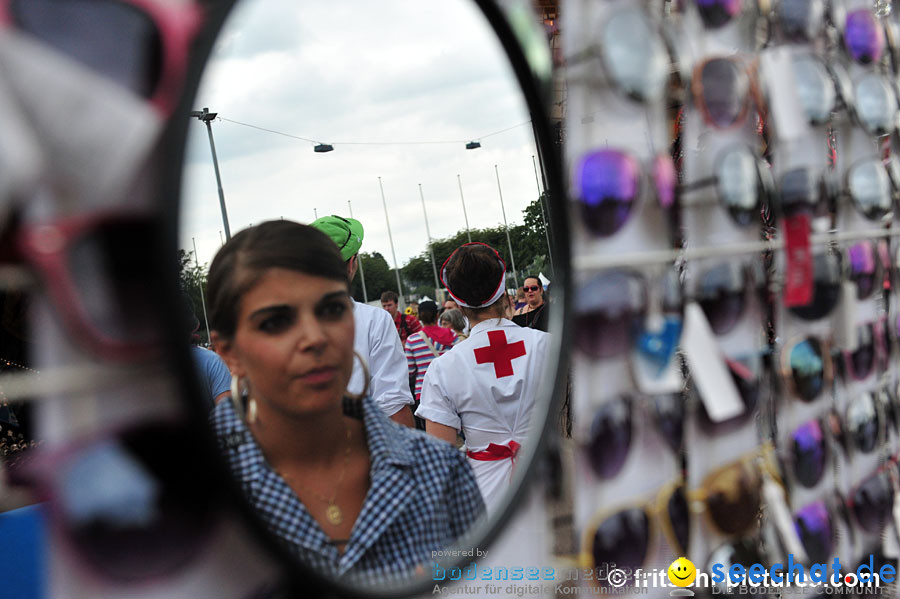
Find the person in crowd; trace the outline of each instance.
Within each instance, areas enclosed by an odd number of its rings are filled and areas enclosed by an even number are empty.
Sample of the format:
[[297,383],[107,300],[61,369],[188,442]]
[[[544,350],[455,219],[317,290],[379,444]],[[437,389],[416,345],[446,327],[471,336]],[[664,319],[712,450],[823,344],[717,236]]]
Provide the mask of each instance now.
[[405,311],[405,314],[415,316],[418,320],[419,316],[418,312],[419,306],[419,302],[414,300],[409,303]]
[[[367,382],[372,399],[389,416],[395,421],[410,427],[414,426],[413,416],[408,406],[413,406],[413,398],[408,385],[407,365],[402,344],[394,331],[394,325],[388,313],[374,306],[353,301],[353,316],[355,324],[354,350],[364,358],[369,368],[369,381],[363,381],[363,368],[356,362],[348,388],[353,393],[360,393]],[[346,265],[347,276],[352,284],[359,267],[359,253],[364,237],[363,225],[355,219],[331,215],[317,219],[311,225],[330,237],[336,244]]]
[[388,290],[382,293],[381,300],[382,306],[390,315],[393,320],[397,331],[400,337],[401,345],[404,345],[409,335],[422,329],[422,325],[416,317],[409,314],[401,314],[398,308],[399,297],[396,292]]
[[517,311],[524,307],[526,304],[524,287],[517,288],[514,304],[514,311]]
[[353,367],[354,320],[345,260],[329,237],[313,227],[279,219],[241,230],[219,250],[209,269],[209,315],[214,343],[232,373],[236,397],[218,404],[209,418],[227,463],[264,524],[293,556],[328,575],[364,585],[409,578],[432,562],[432,552],[451,545],[480,518],[485,509],[470,467],[457,449],[390,421],[370,397],[351,397],[345,393]]
[[497,506],[509,483],[520,444],[529,436],[531,415],[547,357],[549,334],[521,327],[503,317],[508,304],[504,288],[506,265],[496,250],[483,243],[469,243],[461,246],[449,257],[441,270],[442,281],[468,318],[471,326],[470,337],[433,361],[426,372],[416,415],[424,419],[428,433],[452,443],[461,429],[465,436],[468,456],[489,511]]
[[[414,387],[414,396],[417,403],[419,401],[422,383],[426,372],[433,359],[449,350],[459,339],[455,332],[450,328],[444,328],[437,325],[437,304],[432,301],[423,301],[419,307],[419,319],[423,326],[422,330],[410,335],[404,347],[408,365],[408,373]],[[415,427],[425,431],[424,420],[417,418]]]
[[443,302],[442,306],[444,311],[455,309],[459,310],[459,305],[453,299],[448,299]]
[[466,332],[468,329],[468,325],[462,312],[458,309],[449,309],[451,310],[446,310],[440,315],[439,326],[447,328],[452,328],[460,339],[465,339],[469,336]]
[[526,303],[522,308],[515,311],[513,321],[520,326],[524,327],[533,328],[547,332],[548,310],[545,309],[546,305],[543,289],[540,279],[535,276],[531,275],[525,278],[524,290]]
[[182,303],[189,332],[190,351],[194,364],[196,374],[201,386],[202,394],[201,400],[206,408],[211,411],[218,402],[230,397],[231,381],[231,375],[223,360],[214,352],[198,346],[199,338],[197,334],[200,323],[192,307],[190,297],[182,291]]

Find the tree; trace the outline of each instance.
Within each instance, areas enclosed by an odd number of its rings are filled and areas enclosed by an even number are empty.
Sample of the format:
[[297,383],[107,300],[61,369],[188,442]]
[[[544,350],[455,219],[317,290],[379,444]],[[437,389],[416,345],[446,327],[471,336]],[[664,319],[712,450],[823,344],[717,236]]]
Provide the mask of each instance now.
[[179,249],[178,260],[179,277],[181,289],[190,300],[191,308],[201,324],[197,332],[200,336],[202,344],[208,342],[204,320],[204,303],[206,296],[208,269],[208,264],[198,265],[195,260],[192,252]]
[[[379,299],[382,293],[387,290],[399,291],[396,287],[396,278],[393,270],[388,265],[385,259],[379,252],[365,253],[360,252],[359,259],[364,272],[367,294],[370,301]],[[363,301],[362,284],[362,277],[358,272],[351,286],[351,295],[358,301]]]

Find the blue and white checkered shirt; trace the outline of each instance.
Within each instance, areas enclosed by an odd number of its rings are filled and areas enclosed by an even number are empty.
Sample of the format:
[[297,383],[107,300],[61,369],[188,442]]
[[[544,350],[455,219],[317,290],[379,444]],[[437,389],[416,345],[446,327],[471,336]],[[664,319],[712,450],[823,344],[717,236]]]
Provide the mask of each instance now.
[[365,430],[371,458],[370,476],[371,484],[343,554],[339,552],[290,487],[267,463],[259,446],[229,401],[220,402],[209,418],[232,473],[237,477],[248,499],[266,525],[297,558],[327,574],[360,583],[372,583],[400,580],[412,576],[417,565],[429,568],[432,552],[449,547],[483,515],[485,507],[473,474],[463,455],[451,445],[390,421],[370,398],[363,401]]

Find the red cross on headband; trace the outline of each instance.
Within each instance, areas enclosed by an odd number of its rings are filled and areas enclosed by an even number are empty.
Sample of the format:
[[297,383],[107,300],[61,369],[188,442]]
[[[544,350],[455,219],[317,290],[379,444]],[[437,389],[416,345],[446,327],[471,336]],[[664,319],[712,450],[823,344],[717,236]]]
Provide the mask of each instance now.
[[[495,249],[487,244],[479,242],[470,242],[460,246],[445,260],[441,268],[440,273],[441,283],[446,287],[449,294],[456,302],[458,305],[470,308],[479,308],[491,305],[497,301],[505,291],[506,264]],[[491,297],[487,299],[474,304],[467,303],[459,297],[450,287],[446,280],[446,268],[451,259],[463,248],[469,246],[483,246],[489,249],[496,257],[501,267],[501,275],[497,287]]]

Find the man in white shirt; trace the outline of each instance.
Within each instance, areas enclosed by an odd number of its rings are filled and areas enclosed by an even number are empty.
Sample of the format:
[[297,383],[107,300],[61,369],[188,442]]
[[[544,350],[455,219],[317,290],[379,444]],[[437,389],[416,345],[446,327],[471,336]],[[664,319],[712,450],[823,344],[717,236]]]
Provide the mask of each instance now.
[[[366,362],[369,369],[369,394],[375,402],[392,420],[414,428],[412,412],[413,399],[410,391],[407,361],[390,314],[381,308],[354,301],[354,316],[355,326],[354,349]],[[352,282],[358,269],[358,254],[363,238],[363,228],[360,222],[354,219],[332,215],[317,219],[311,225],[329,236],[338,246],[347,265],[348,279]],[[356,360],[348,387],[349,393],[358,394],[364,389],[363,370]]]

